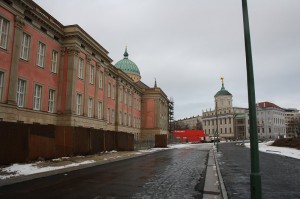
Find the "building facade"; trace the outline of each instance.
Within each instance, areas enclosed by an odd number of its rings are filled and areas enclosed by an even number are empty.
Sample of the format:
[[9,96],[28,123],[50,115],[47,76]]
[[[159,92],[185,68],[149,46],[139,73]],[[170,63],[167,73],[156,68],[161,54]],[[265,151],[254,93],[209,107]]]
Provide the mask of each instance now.
[[286,136],[289,138],[300,137],[300,115],[299,110],[295,109],[285,109],[285,118],[286,132]]
[[128,59],[127,47],[124,54],[124,59],[119,61],[114,67],[111,59],[108,55],[108,51],[78,25],[72,25],[64,26],[42,8],[31,0],[26,1],[13,0],[0,2],[0,117],[1,121],[47,124],[67,126],[75,126],[133,133],[136,139],[153,138],[155,134],[166,134],[168,130],[168,97],[158,86],[149,87],[142,82],[138,67]]
[[233,107],[232,102],[232,94],[224,88],[224,78],[221,78],[222,86],[220,90],[214,95],[215,101],[215,105],[214,109],[207,110],[202,112],[203,128],[206,135],[207,133],[210,137],[214,137],[218,136],[221,139],[242,139],[245,134],[245,115],[246,109],[244,108]]
[[[274,139],[286,137],[285,115],[285,110],[276,105],[270,102],[261,102],[256,104],[257,124],[257,129],[258,139]],[[247,111],[246,118],[246,124],[247,138],[250,138],[249,129],[249,114]]]
[[202,118],[199,114],[198,116],[194,116],[187,118],[177,120],[174,122],[174,126],[175,130],[184,129],[197,130],[195,129],[202,130],[203,130],[202,122]]

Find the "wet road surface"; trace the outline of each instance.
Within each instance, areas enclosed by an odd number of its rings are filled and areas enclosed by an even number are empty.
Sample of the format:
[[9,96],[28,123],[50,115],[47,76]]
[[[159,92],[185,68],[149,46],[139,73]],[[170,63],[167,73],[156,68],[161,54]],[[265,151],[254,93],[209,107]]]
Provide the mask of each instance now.
[[0,187],[0,199],[11,198],[28,198],[32,199],[43,198],[85,198],[90,199],[113,198],[202,198],[202,193],[196,190],[195,187],[202,183],[198,180],[203,180],[203,174],[206,167],[208,151],[212,145],[205,144],[189,145],[189,147],[177,149],[171,149],[149,154],[144,156],[129,159],[98,166],[71,172],[33,180],[6,186]]
[[[300,198],[300,160],[283,156],[261,152],[259,153],[260,159],[260,166],[262,186],[262,198],[267,199],[296,199]],[[251,170],[250,153],[250,149],[235,144],[237,143],[220,143],[220,151],[217,156],[222,176],[224,181],[228,196],[231,199],[244,199],[251,198],[250,191],[250,176]]]

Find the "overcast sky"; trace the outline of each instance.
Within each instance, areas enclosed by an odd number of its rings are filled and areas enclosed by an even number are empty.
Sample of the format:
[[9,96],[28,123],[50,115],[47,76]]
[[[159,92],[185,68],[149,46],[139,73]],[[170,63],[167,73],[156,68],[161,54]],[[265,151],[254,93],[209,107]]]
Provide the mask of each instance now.
[[[139,68],[143,82],[150,86],[154,86],[154,79],[157,78],[157,84],[169,97],[173,97],[175,105],[175,119],[180,119],[191,116],[202,115],[202,110],[214,109],[214,96],[221,87],[220,77],[224,76],[225,87],[233,96],[233,106],[238,107],[248,107],[246,69],[241,0],[87,0],[33,0],[64,25],[78,24],[107,50],[114,64],[123,58],[124,48],[128,46],[129,59],[135,62]],[[270,101],[284,108],[300,108],[300,0],[248,0],[248,5],[256,95],[256,102]]]

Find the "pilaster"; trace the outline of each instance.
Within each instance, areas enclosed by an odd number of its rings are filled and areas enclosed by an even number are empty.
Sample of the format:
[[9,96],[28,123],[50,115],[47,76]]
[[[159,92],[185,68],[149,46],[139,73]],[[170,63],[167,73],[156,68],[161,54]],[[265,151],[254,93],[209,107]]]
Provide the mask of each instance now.
[[89,81],[90,77],[89,76],[90,74],[91,56],[87,55],[86,58],[85,71],[84,88],[84,108],[83,115],[87,117],[88,115],[88,105],[89,97],[88,93]]
[[16,105],[16,95],[18,80],[18,69],[20,52],[22,37],[24,22],[24,20],[19,16],[15,16],[15,25],[14,38],[12,54],[12,58],[10,70],[9,84],[8,97],[8,104],[15,105]]
[[58,93],[56,105],[57,109],[57,112],[60,113],[62,112],[62,100],[63,90],[64,78],[63,80],[64,76],[64,70],[65,64],[64,66],[65,55],[67,52],[67,48],[64,47],[62,48],[61,49],[59,69],[59,82]]
[[74,100],[75,102],[76,92],[76,85],[77,75],[76,75],[78,63],[79,58],[78,57],[80,50],[78,46],[72,46],[67,48],[68,54],[67,76],[66,89],[66,103],[65,112],[68,113],[74,114],[75,113]]

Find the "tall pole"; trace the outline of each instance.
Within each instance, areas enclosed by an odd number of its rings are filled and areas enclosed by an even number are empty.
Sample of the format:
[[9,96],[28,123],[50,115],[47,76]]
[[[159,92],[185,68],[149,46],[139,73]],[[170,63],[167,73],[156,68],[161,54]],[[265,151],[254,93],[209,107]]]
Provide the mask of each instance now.
[[217,145],[217,152],[219,152],[219,143],[218,130],[218,119],[217,106],[217,101],[216,104],[216,108],[215,106],[216,110],[216,127],[217,141],[216,139]]
[[251,46],[250,33],[249,20],[248,15],[247,0],[242,0],[243,15],[244,29],[245,49],[246,55],[247,74],[248,94],[249,111],[250,125],[250,129],[251,163],[250,185],[251,195],[251,199],[262,199],[261,184],[261,179],[259,161],[258,141],[257,130],[256,107],[255,94],[254,79],[253,68],[252,57]]

